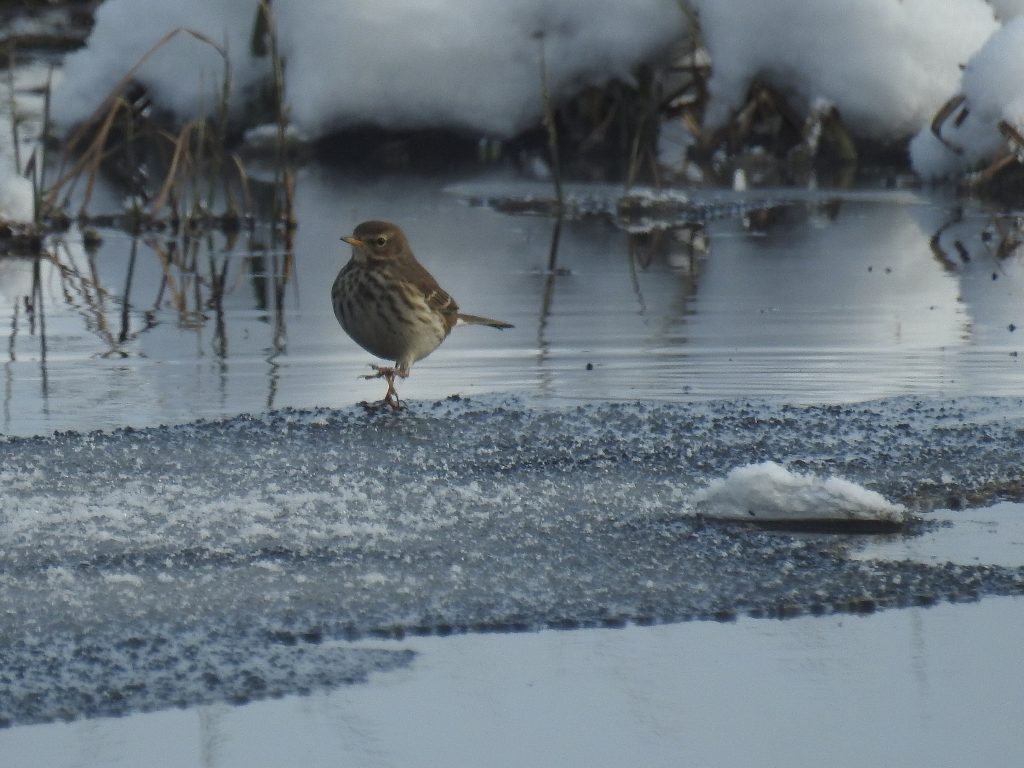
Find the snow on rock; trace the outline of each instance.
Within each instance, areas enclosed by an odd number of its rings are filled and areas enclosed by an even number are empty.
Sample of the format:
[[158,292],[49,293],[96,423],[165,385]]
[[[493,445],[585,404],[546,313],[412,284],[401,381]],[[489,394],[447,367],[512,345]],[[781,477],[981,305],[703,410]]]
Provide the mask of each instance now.
[[933,134],[930,125],[924,127],[911,143],[911,158],[914,169],[925,177],[936,178],[970,171],[991,162],[1007,146],[997,125],[1004,120],[1024,133],[1024,48],[1024,17],[1011,20],[1001,29],[971,58],[963,72],[961,83],[947,94],[947,98],[961,93],[965,100],[940,127],[945,145]]
[[[570,4],[532,0],[511,4],[497,0],[452,1],[384,0],[372,4],[319,0],[306,3],[274,3],[279,46],[285,65],[286,93],[291,118],[302,132],[318,135],[339,127],[370,123],[391,128],[462,127],[490,134],[511,135],[538,121],[541,111],[538,35],[543,35],[549,84],[555,96],[615,77],[628,78],[633,66],[664,51],[683,31],[685,20],[675,0],[587,0]],[[84,120],[118,81],[164,34],[177,27],[188,27],[223,45],[230,54],[236,115],[270,69],[268,60],[254,58],[250,47],[256,4],[216,0],[109,0],[100,7],[88,46],[66,58],[66,76],[54,97],[54,118],[63,127]],[[156,102],[184,118],[212,110],[223,78],[223,61],[212,47],[181,34],[152,57],[135,76],[152,90]]]
[[713,59],[713,71],[709,86],[711,102],[705,123],[710,128],[727,121],[730,112],[741,106],[751,82],[757,79],[771,84],[792,98],[795,107],[805,109],[818,97],[836,104],[847,126],[856,134],[879,139],[898,139],[912,135],[929,121],[957,86],[961,66],[999,28],[991,6],[982,0],[946,0],[940,4],[929,0],[835,0],[826,3],[813,0],[696,0],[704,39]]
[[875,522],[900,525],[907,521],[907,510],[903,505],[890,503],[881,495],[852,482],[836,477],[821,478],[813,475],[797,474],[772,461],[736,467],[724,478],[714,480],[705,488],[696,492],[692,499],[697,510],[708,517],[749,521],[789,523],[824,522]]

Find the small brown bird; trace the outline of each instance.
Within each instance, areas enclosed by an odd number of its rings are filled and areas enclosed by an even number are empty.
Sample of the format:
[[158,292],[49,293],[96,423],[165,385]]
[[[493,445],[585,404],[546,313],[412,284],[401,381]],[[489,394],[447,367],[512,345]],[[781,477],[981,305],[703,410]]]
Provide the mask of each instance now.
[[381,221],[368,221],[358,225],[351,236],[340,239],[352,246],[352,258],[340,271],[332,287],[332,299],[335,315],[342,327],[353,340],[372,355],[394,362],[394,367],[370,365],[377,372],[365,378],[385,378],[389,388],[381,404],[397,409],[401,407],[394,384],[395,375],[406,378],[413,363],[427,356],[440,345],[456,325],[466,324],[485,325],[500,329],[514,327],[502,321],[461,313],[455,301],[415,258],[401,229],[393,224]]

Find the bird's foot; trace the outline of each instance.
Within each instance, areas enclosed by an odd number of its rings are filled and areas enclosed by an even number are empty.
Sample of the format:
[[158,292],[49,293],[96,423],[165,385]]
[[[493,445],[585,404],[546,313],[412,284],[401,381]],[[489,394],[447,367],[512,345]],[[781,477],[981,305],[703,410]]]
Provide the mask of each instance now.
[[370,366],[375,372],[375,373],[363,375],[362,378],[367,379],[384,378],[388,381],[391,382],[396,374],[396,370],[394,367],[386,366],[381,366],[374,364],[370,364]]
[[408,373],[392,367],[371,364],[371,368],[375,369],[375,373],[364,375],[363,379],[385,378],[388,388],[385,397],[379,403],[373,404],[363,403],[364,407],[377,409],[388,407],[394,410],[400,410],[402,406],[397,394],[397,391],[394,385],[394,380],[396,375],[403,377],[408,376]]
[[397,397],[390,397],[386,396],[383,400],[371,402],[367,401],[361,401],[357,404],[368,412],[375,413],[387,410],[394,411],[398,411],[404,408]]

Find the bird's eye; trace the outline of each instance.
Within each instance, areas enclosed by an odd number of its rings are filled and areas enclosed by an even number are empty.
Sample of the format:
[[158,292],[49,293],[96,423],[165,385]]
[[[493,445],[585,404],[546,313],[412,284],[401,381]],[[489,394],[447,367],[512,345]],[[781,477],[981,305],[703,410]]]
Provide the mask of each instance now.
[[375,243],[378,247],[382,247],[386,245],[387,241],[387,237],[383,235],[376,237]]

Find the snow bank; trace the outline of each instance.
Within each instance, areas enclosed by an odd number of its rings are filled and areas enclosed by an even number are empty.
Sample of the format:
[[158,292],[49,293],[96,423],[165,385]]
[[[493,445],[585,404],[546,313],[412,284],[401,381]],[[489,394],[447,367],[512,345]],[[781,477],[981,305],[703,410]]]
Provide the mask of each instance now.
[[924,176],[933,178],[962,173],[984,165],[996,158],[1006,145],[997,125],[1004,120],[1024,132],[1024,39],[1024,18],[1018,17],[1010,21],[987,41],[966,66],[960,83],[947,94],[948,98],[960,93],[965,100],[942,125],[941,134],[948,144],[943,144],[931,131],[930,125],[924,127],[911,143],[911,159],[915,170]]
[[[665,49],[683,31],[684,19],[675,0],[587,0],[570,4],[532,0],[511,4],[497,0],[463,0],[459,2],[385,0],[375,3],[349,3],[342,0],[319,0],[305,3],[274,3],[280,49],[286,63],[286,91],[291,117],[301,131],[314,135],[347,125],[371,123],[391,128],[436,126],[463,127],[488,134],[509,136],[537,122],[541,111],[538,34],[543,34],[549,83],[556,96],[615,76],[628,78],[631,67]],[[54,119],[63,127],[84,119],[137,60],[170,29],[187,26],[224,45],[230,53],[236,115],[270,67],[267,60],[253,58],[250,47],[256,4],[216,0],[109,0],[100,7],[88,46],[66,58],[66,77],[54,97]],[[137,75],[151,90],[157,103],[186,118],[211,109],[223,77],[223,62],[213,48],[181,35],[154,55]]]
[[903,505],[891,503],[878,493],[841,478],[831,477],[824,479],[811,475],[796,474],[771,461],[734,468],[725,478],[713,480],[707,487],[697,492],[692,499],[697,510],[708,517],[749,521],[786,523],[831,522],[839,523],[872,522],[900,525],[907,521],[907,512]]
[[[313,136],[349,126],[370,124],[396,129],[446,126],[505,138],[537,123],[540,117],[539,38],[543,36],[549,83],[556,99],[615,77],[627,79],[637,63],[657,58],[686,33],[686,20],[676,0],[581,0],[572,4],[533,0],[511,4],[495,0],[458,1],[384,0],[375,4],[319,0],[275,5],[279,47],[285,61],[286,101],[298,133]],[[763,81],[783,91],[797,110],[807,110],[813,102],[834,104],[854,134],[881,140],[902,140],[927,128],[936,112],[961,86],[961,67],[992,39],[964,76],[963,89],[978,112],[959,131],[972,148],[962,156],[945,157],[946,149],[923,134],[915,144],[915,165],[930,175],[976,163],[995,147],[994,117],[1019,111],[1014,90],[1023,64],[1011,54],[1020,47],[1012,20],[1024,11],[1024,0],[834,0],[692,0],[713,65],[706,128],[721,126],[740,107],[752,82]],[[87,117],[120,79],[164,35],[178,26],[196,30],[224,47],[230,55],[234,114],[240,119],[269,77],[270,61],[252,56],[251,45],[256,4],[216,0],[110,0],[100,6],[88,46],[66,58],[65,75],[54,96],[54,119],[64,128]],[[212,110],[218,101],[225,65],[213,47],[181,34],[157,52],[136,74],[159,104],[184,119]]]
[[711,105],[705,121],[710,128],[722,123],[741,105],[751,81],[761,79],[792,97],[794,106],[805,109],[817,98],[836,104],[847,126],[856,134],[879,139],[897,139],[909,136],[928,123],[958,84],[961,65],[999,28],[991,7],[982,0],[906,0],[900,3],[893,0],[697,0],[703,34],[714,64],[710,85]]

